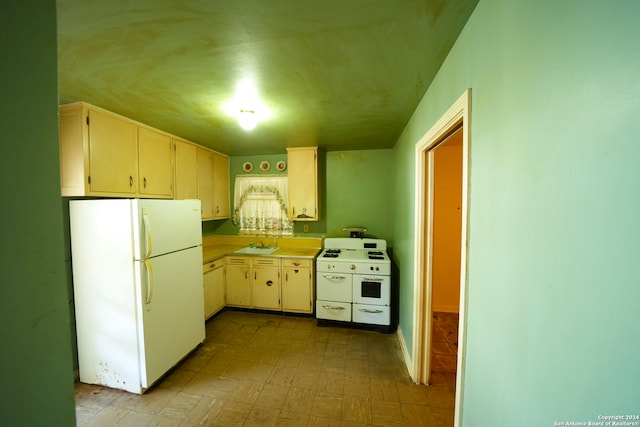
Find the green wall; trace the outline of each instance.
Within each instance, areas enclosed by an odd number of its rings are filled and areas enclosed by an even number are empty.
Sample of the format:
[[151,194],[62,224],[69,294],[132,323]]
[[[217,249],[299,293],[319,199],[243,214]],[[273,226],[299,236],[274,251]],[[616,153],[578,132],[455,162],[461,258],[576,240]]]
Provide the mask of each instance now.
[[3,136],[0,150],[3,205],[2,214],[4,228],[1,242],[2,282],[0,286],[0,322],[2,326],[2,348],[0,352],[0,376],[2,384],[2,397],[0,401],[0,424],[10,426],[70,426],[75,424],[74,392],[70,329],[68,274],[65,262],[63,211],[59,182],[58,158],[56,4],[55,0],[40,0],[28,2],[9,0],[3,2],[0,18],[2,59],[0,63],[0,90],[3,95],[0,117],[0,127]]
[[393,171],[393,150],[363,150],[359,151],[339,151],[326,153],[326,208],[327,228],[326,232],[328,237],[348,237],[348,233],[342,232],[342,228],[353,226],[364,226],[369,230],[365,235],[387,240],[389,246],[393,246],[393,195],[392,191]]
[[[294,233],[298,236],[349,237],[342,231],[342,227],[355,226],[364,226],[368,228],[368,235],[386,239],[392,246],[393,214],[392,200],[393,158],[393,150],[356,150],[324,153],[320,152],[319,168],[321,220],[317,222],[295,222]],[[281,160],[287,161],[286,153],[282,154],[234,157],[230,158],[231,198],[232,205],[235,176],[247,174],[242,169],[243,162],[250,161],[254,166],[252,174],[275,174],[275,164]],[[204,234],[234,235],[238,233],[238,228],[229,220],[222,221],[208,221],[202,224]],[[262,172],[258,166],[264,160],[269,161],[272,168],[267,172]],[[308,232],[304,232],[304,224],[309,226]]]
[[636,1],[533,1],[481,0],[395,147],[395,255],[401,272],[401,329],[411,348],[412,333],[414,144],[468,87],[472,88],[470,167],[470,202],[466,358],[464,363],[462,426],[550,426],[557,422],[596,422],[599,415],[638,414],[640,390],[640,320],[637,307],[640,300],[640,193],[636,188],[640,180],[638,135],[640,131],[640,3]]

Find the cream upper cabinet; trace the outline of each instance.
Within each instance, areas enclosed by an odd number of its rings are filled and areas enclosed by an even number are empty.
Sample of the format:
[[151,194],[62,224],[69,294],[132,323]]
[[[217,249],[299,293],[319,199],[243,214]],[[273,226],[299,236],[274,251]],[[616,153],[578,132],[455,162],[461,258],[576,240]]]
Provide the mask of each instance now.
[[74,103],[60,107],[60,146],[61,190],[62,196],[86,196],[131,197],[137,195],[138,185],[137,124],[123,117],[85,103]]
[[141,196],[151,198],[173,198],[173,174],[172,151],[172,136],[147,127],[138,127],[138,136],[139,192]]
[[229,166],[229,157],[216,152],[213,152],[213,171],[214,189],[213,212],[213,219],[221,219],[230,218],[230,189]]
[[205,320],[217,313],[225,306],[224,261],[222,260],[218,260],[204,264],[203,269],[204,297],[204,304]]
[[197,185],[198,181],[196,153],[196,145],[180,139],[174,138],[174,162],[175,166],[174,185],[174,199],[198,199],[198,189]]
[[313,291],[314,287],[313,280],[314,275],[313,266],[313,261],[309,259],[289,258],[282,259],[282,273],[283,277],[282,288],[282,310],[286,312],[313,313],[313,309],[314,295]]
[[304,148],[288,148],[288,187],[289,191],[288,210],[289,216],[292,220],[301,221],[317,221],[319,217],[318,194],[318,152],[317,147],[306,147]]
[[197,174],[197,198],[201,200],[202,214],[202,220],[209,220],[214,218],[214,203],[213,199],[214,195],[213,164],[213,155],[212,151],[197,146],[196,152]]
[[197,199],[201,199],[203,220],[230,218],[229,157],[127,118],[83,102],[59,106],[60,128],[60,151],[61,195],[67,197],[83,197],[87,196]]

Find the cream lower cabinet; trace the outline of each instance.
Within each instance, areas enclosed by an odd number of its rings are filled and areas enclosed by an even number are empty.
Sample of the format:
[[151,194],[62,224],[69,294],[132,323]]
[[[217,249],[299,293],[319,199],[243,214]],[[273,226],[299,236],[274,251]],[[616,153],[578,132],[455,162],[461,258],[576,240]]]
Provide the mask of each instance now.
[[245,307],[251,307],[251,296],[250,265],[250,261],[249,257],[241,257],[227,256],[225,259],[225,273],[226,302],[228,306]]
[[205,320],[209,318],[221,310],[225,305],[225,264],[223,259],[204,264],[203,270]]
[[280,291],[281,287],[280,278],[280,259],[273,257],[245,257],[227,256],[225,260],[225,269],[226,303],[230,306],[268,310],[281,310]]
[[280,259],[273,257],[251,257],[252,281],[252,305],[254,308],[268,310],[280,310],[281,306],[280,289],[281,291],[280,276]]
[[312,313],[314,301],[314,284],[313,280],[314,276],[313,263],[312,259],[284,258],[282,261],[282,273],[283,277],[282,288],[282,310],[286,312]]

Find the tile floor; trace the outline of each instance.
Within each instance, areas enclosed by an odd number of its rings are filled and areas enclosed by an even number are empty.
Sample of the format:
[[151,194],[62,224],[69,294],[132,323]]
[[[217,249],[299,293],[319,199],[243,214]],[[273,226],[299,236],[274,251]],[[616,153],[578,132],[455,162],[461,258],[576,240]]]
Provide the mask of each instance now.
[[452,426],[453,420],[457,316],[455,321],[448,315],[434,313],[434,347],[433,364],[437,371],[432,374],[433,385],[427,386],[413,385],[404,364],[397,335],[335,327],[317,327],[315,319],[234,311],[225,311],[207,323],[207,338],[199,348],[142,396],[94,385],[76,383],[76,413],[78,426],[373,426]]

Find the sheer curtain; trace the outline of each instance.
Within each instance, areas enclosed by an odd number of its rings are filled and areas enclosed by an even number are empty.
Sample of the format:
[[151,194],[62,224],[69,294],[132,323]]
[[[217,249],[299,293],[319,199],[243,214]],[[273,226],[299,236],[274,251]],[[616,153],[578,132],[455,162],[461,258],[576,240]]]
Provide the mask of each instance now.
[[293,234],[293,223],[288,219],[286,202],[288,191],[288,180],[287,176],[278,175],[274,176],[268,175],[236,176],[234,198],[234,215],[233,220],[234,224],[240,227],[240,233],[253,233],[283,235]]

